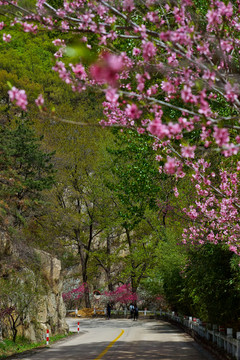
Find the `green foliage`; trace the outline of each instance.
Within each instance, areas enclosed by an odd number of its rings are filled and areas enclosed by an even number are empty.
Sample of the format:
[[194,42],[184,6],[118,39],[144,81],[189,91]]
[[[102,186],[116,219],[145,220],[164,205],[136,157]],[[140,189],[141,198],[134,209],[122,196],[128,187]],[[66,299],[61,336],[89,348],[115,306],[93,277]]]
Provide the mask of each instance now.
[[183,273],[183,293],[188,294],[189,299],[191,299],[193,315],[201,318],[202,321],[206,321],[211,323],[222,324],[230,326],[235,326],[239,319],[240,314],[238,305],[240,300],[240,289],[239,274],[240,272],[238,264],[239,261],[236,256],[227,249],[219,245],[206,244],[200,248],[190,252],[189,257],[189,261]]
[[114,193],[119,202],[119,215],[123,223],[130,229],[135,227],[138,223],[142,221],[145,212],[148,208],[157,210],[157,204],[156,200],[160,189],[160,177],[155,159],[155,153],[152,148],[151,140],[148,136],[139,134],[130,130],[126,130],[122,133],[114,128],[115,137],[115,144],[113,148],[107,147],[112,159],[112,165],[109,171],[113,173],[113,178],[107,182],[107,185]]
[[17,123],[15,127],[11,128],[4,125],[0,130],[0,167],[2,176],[0,184],[1,208],[11,216],[15,216],[15,222],[18,223],[29,215],[29,210],[32,210],[36,206],[40,205],[41,196],[41,192],[46,189],[50,189],[54,182],[54,171],[51,159],[53,154],[42,151],[40,145],[40,138],[36,136],[33,130],[26,123]]
[[37,308],[37,303],[39,298],[40,292],[38,289],[40,288],[40,282],[37,283],[37,278],[31,270],[23,269],[17,274],[13,272],[11,274],[0,279],[0,294],[1,300],[0,304],[1,308],[1,311],[8,310],[4,313],[4,319],[9,323],[12,334],[12,339],[15,343],[16,340],[18,329],[20,325],[23,326],[28,316],[33,317],[36,312]]
[[[10,356],[14,354],[22,353],[25,351],[38,348],[45,347],[46,345],[46,341],[38,342],[39,343],[34,343],[27,339],[23,337],[17,337],[15,342],[9,339],[5,339],[2,343],[0,341],[0,359],[6,359],[6,356]],[[50,337],[50,343],[53,343],[67,337],[72,335],[72,333],[70,333],[66,335],[61,334],[55,335]]]

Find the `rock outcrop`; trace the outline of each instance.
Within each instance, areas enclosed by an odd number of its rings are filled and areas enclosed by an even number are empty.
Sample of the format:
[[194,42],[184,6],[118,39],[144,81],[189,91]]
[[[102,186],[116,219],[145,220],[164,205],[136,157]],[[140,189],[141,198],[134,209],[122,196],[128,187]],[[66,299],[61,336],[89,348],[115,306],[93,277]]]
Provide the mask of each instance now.
[[38,341],[46,338],[46,329],[50,330],[50,335],[58,333],[68,333],[68,326],[65,320],[66,315],[66,311],[62,296],[61,262],[56,258],[46,252],[39,250],[34,250],[40,259],[41,266],[41,270],[47,284],[47,294],[42,296],[41,297],[37,304],[37,312],[34,317],[29,317],[29,326],[23,329],[23,335],[33,341]]
[[[34,258],[38,265],[39,273],[34,272],[28,264],[28,260],[25,259],[24,263],[20,265],[21,254],[11,241],[9,236],[5,231],[0,231],[0,275],[10,279],[14,276],[17,277],[16,272],[11,273],[11,266],[8,264],[18,264],[18,269],[22,274],[26,273],[30,273],[37,285],[35,290],[36,294],[36,298],[33,299],[34,305],[29,312],[23,324],[18,327],[18,334],[24,336],[32,341],[40,341],[46,338],[46,330],[48,329],[50,334],[64,333],[68,333],[68,326],[65,320],[66,311],[62,296],[61,262],[56,258],[46,252],[41,250],[31,249],[31,256]],[[10,335],[10,330],[6,320],[3,324],[3,335],[8,336]],[[20,281],[24,281],[24,278]]]

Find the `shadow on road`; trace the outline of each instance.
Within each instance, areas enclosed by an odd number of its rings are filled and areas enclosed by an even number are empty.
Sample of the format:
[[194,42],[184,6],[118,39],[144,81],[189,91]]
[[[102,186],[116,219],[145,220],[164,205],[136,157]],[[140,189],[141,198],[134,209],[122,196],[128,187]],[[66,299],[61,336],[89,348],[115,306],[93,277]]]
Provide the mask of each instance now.
[[[101,358],[104,360],[131,360],[133,359],[140,360],[200,360],[207,359],[202,354],[198,353],[194,347],[188,344],[170,341],[168,342],[161,343],[154,341],[147,341],[127,343],[123,341],[119,341]],[[95,360],[99,355],[109,344],[109,342],[93,343],[89,344],[82,344],[71,346],[71,348],[67,345],[63,345],[59,348],[52,347],[37,354],[33,354],[24,358],[23,354],[16,357],[11,357],[11,359],[26,360],[58,360],[62,359],[81,360]]]

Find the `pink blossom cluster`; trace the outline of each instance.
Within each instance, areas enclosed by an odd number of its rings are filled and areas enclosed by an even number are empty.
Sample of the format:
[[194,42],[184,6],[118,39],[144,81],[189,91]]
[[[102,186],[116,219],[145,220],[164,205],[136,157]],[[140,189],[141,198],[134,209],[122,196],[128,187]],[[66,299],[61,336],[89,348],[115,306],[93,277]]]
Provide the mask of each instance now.
[[44,99],[42,94],[40,94],[36,100],[35,101],[35,102],[38,107],[42,107],[44,103]]
[[36,33],[38,28],[37,25],[32,24],[32,23],[25,22],[23,23],[22,24],[24,32],[27,32]]
[[131,286],[130,284],[124,284],[116,288],[116,290],[108,292],[104,292],[104,294],[107,298],[110,301],[115,303],[128,304],[132,302],[134,302],[138,300],[138,298],[137,294],[132,291]]
[[[205,147],[216,146],[221,148],[226,157],[238,152],[238,147],[234,146],[234,142],[224,143],[215,139],[213,135],[213,128],[219,127],[216,123],[223,123],[216,112],[211,109],[211,100],[216,95],[208,90],[217,87],[216,82],[219,77],[219,71],[223,72],[227,70],[232,57],[232,52],[240,49],[240,42],[228,33],[228,28],[240,26],[239,15],[230,2],[226,4],[222,1],[213,0],[206,16],[207,28],[221,33],[221,38],[219,42],[212,34],[201,34],[195,26],[191,16],[194,11],[190,8],[194,6],[192,1],[180,0],[179,4],[169,5],[159,8],[154,0],[146,2],[146,23],[136,24],[134,17],[138,11],[138,3],[134,0],[126,0],[119,4],[117,8],[102,0],[98,2],[87,2],[83,0],[64,1],[63,8],[55,9],[61,20],[54,25],[53,17],[45,12],[44,15],[33,18],[42,22],[43,26],[52,27],[58,25],[63,31],[82,31],[86,42],[88,32],[98,34],[99,48],[103,45],[105,49],[116,39],[123,41],[129,37],[133,43],[133,59],[128,52],[128,56],[104,50],[96,63],[90,66],[89,75],[81,63],[71,69],[75,75],[73,79],[65,66],[58,61],[54,68],[65,82],[72,85],[73,91],[82,91],[88,86],[109,86],[109,91],[104,88],[108,102],[113,102],[124,116],[118,118],[119,125],[126,126],[126,121],[122,106],[125,102],[126,115],[131,119],[130,125],[135,127],[141,132],[145,131],[141,124],[143,113],[154,122],[148,128],[151,134],[159,137],[159,141],[176,138],[180,139],[185,132],[195,131],[197,116],[204,125],[202,132]],[[175,123],[150,117],[145,113],[149,108],[149,103],[158,103],[159,95],[165,95],[164,108],[171,106],[171,101],[177,99],[182,101],[182,106],[178,106],[183,116],[175,117]],[[239,89],[234,80],[229,81],[221,75],[224,84],[217,92],[236,108],[238,104]],[[216,52],[224,53],[220,62],[217,69],[211,65]],[[161,83],[161,87],[153,83],[156,72],[165,78]],[[36,28],[31,23],[23,22],[27,32]],[[118,20],[129,16],[128,26],[124,27]],[[138,69],[136,84],[131,73],[132,68]],[[56,58],[63,56],[63,47],[54,54]],[[187,128],[181,122],[181,118],[186,118]],[[169,20],[173,24],[170,29],[165,25]],[[37,6],[43,8],[46,4],[40,1]],[[104,122],[117,123],[108,117]],[[200,91],[198,85],[199,79],[203,80]],[[88,81],[91,74],[92,81]],[[56,44],[62,41],[57,39]],[[29,22],[32,16],[28,16]],[[193,151],[190,156],[192,159]]]
[[3,41],[6,42],[10,42],[12,38],[13,37],[9,34],[5,34],[4,32],[3,37]]
[[8,91],[9,97],[11,102],[15,102],[17,106],[19,106],[22,110],[26,110],[27,108],[28,101],[27,100],[27,96],[25,92],[25,90],[19,90],[14,86]]
[[[72,87],[73,91],[83,91],[88,87],[99,88],[105,95],[102,125],[114,125],[136,129],[140,134],[147,133],[154,139],[154,149],[161,153],[161,161],[159,171],[174,176],[178,179],[184,176],[186,167],[191,169],[196,186],[197,201],[185,211],[193,225],[183,235],[186,242],[200,243],[206,241],[227,243],[232,251],[238,252],[238,217],[239,205],[235,173],[225,172],[224,167],[218,175],[221,184],[213,185],[213,176],[206,161],[198,158],[208,151],[219,151],[226,157],[238,156],[240,145],[239,125],[240,101],[239,84],[235,63],[239,62],[240,44],[239,36],[240,24],[239,2],[211,0],[204,20],[199,27],[196,15],[196,8],[192,0],[179,0],[159,6],[159,1],[147,0],[141,3],[137,0],[107,1],[65,0],[62,7],[58,9],[42,1],[38,0],[37,12],[19,19],[14,19],[14,24],[24,24],[25,30],[35,32],[36,28],[33,24],[37,22],[44,28],[79,34],[79,41],[84,41],[88,48],[97,49],[98,59],[88,67],[83,64],[80,58],[76,63],[67,65],[57,59],[63,56],[65,44],[61,39],[56,39],[54,45],[62,47],[55,53],[56,61],[53,69],[58,72],[60,78]],[[24,92],[13,88],[9,93],[11,100],[26,110],[27,100]],[[190,140],[198,133],[199,139],[195,145]],[[11,41],[11,36],[3,33],[3,41]],[[176,186],[173,193],[179,196]],[[42,101],[39,97],[38,104]]]
[[81,299],[85,292],[88,292],[88,288],[87,284],[84,283],[79,286],[80,287],[74,288],[68,292],[67,293],[63,293],[62,296],[64,300],[64,301],[75,300]]
[[[195,185],[197,197],[195,204],[184,210],[187,215],[192,221],[192,225],[188,229],[184,229],[183,236],[183,244],[200,245],[204,244],[207,242],[218,244],[222,243],[228,246],[230,251],[240,255],[240,244],[239,240],[240,234],[240,204],[238,190],[238,173],[234,172],[220,171],[219,176],[221,181],[220,184],[219,189],[216,194],[213,184],[213,180],[217,177],[215,173],[206,174],[202,177],[200,167],[205,165],[199,163],[195,167],[196,172],[193,176],[193,181]],[[211,164],[207,164],[207,168],[209,168]]]
[[119,78],[119,74],[123,67],[123,60],[121,56],[112,55],[109,53],[103,53],[101,58],[99,62],[98,63],[91,66],[90,71],[91,74],[93,79],[98,83],[107,83],[111,85],[111,86],[115,86]]

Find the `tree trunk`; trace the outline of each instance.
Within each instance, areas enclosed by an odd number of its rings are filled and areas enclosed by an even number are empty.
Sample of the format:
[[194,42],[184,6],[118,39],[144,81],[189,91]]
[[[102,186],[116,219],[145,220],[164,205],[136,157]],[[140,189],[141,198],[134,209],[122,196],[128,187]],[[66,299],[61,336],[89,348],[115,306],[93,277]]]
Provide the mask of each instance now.
[[107,278],[108,288],[109,291],[113,291],[113,285],[111,275],[111,265],[110,261],[111,249],[111,243],[110,236],[107,236],[107,263],[106,274]]
[[89,294],[89,290],[87,280],[88,280],[87,275],[87,273],[86,268],[85,268],[82,273],[82,277],[84,286],[84,295],[85,307],[87,308],[91,308],[91,304]]
[[84,286],[85,289],[84,294],[84,298],[85,306],[86,308],[90,308],[91,306],[88,288],[88,281],[87,268],[89,256],[87,251],[84,247],[80,240],[80,234],[79,229],[75,229],[76,242],[77,242],[78,249],[78,253],[80,257],[80,261],[82,273],[82,279]]
[[0,318],[0,344],[3,340],[2,333],[2,323]]

